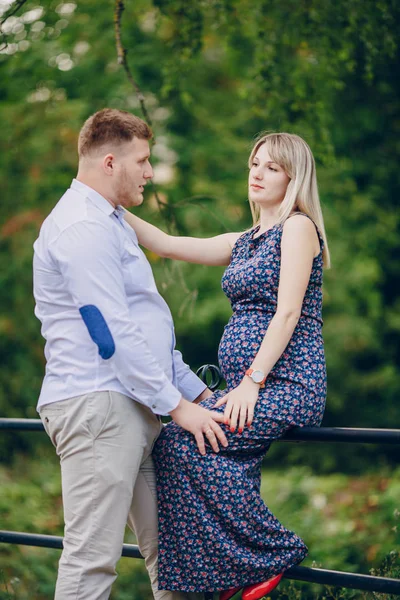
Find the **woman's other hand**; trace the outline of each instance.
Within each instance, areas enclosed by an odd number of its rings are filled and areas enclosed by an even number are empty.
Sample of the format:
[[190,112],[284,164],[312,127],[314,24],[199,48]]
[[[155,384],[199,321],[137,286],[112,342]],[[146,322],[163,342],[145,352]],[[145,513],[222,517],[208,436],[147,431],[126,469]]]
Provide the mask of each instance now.
[[245,425],[250,426],[253,420],[254,410],[258,397],[260,386],[252,381],[249,377],[245,377],[238,386],[217,401],[215,408],[226,404],[224,415],[224,423],[230,426],[231,433],[235,431],[238,426],[238,433],[242,433]]

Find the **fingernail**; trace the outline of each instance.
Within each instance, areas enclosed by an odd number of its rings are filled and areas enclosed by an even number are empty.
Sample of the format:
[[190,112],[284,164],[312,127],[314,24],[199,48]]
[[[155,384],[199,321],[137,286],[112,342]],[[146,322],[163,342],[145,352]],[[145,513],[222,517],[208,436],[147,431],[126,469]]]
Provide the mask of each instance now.
[[232,433],[235,431],[235,428],[231,427],[230,430]]
[[238,428],[240,429],[238,430],[240,434],[244,431],[243,430],[242,428]]

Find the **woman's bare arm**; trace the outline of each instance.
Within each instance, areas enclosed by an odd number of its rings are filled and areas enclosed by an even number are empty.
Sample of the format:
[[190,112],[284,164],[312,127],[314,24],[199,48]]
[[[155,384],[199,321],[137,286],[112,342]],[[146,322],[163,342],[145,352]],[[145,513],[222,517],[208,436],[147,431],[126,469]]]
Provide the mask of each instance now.
[[319,242],[315,227],[311,220],[304,216],[300,215],[289,219],[284,223],[281,245],[281,263],[276,314],[272,318],[261,346],[251,366],[254,369],[262,369],[267,376],[284,351],[292,336],[300,316],[304,297],[309,282],[313,261],[319,249]]
[[219,265],[229,265],[232,249],[236,241],[241,234],[239,233],[227,233],[209,238],[199,238],[179,236],[172,236],[164,232],[160,229],[127,211],[125,211],[124,217],[127,223],[135,230],[140,244],[155,253],[163,257],[195,263],[214,266]]
[[[289,219],[284,223],[281,245],[281,262],[277,309],[275,314],[271,320],[266,333],[258,351],[251,365],[254,370],[262,370],[267,377],[289,343],[300,316],[304,297],[308,284],[312,268],[313,260],[319,251],[319,241],[314,225],[307,217],[299,215]],[[260,386],[244,375],[241,383],[234,389],[216,403],[216,407],[226,404],[225,414],[225,422],[230,423],[231,431],[235,430],[236,424],[241,432],[246,424],[250,425],[253,419],[255,405],[257,401]]]

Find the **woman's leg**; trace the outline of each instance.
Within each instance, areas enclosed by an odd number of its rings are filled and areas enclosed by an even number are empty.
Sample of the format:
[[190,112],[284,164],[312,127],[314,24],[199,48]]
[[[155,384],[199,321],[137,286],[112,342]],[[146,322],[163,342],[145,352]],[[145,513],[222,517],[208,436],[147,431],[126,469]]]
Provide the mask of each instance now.
[[[302,560],[307,552],[306,546],[298,536],[284,528],[272,514],[259,495],[261,462],[271,441],[280,437],[293,425],[282,420],[267,419],[265,412],[269,406],[260,402],[252,427],[246,428],[243,434],[232,433],[226,428],[229,446],[216,455],[209,447],[206,456],[201,456],[191,435],[172,423],[165,428],[158,441],[154,452],[158,476],[159,514],[159,570],[160,587],[164,589],[177,589],[194,591],[219,590],[261,581],[279,573]],[[215,400],[210,399],[206,405],[211,408]]]

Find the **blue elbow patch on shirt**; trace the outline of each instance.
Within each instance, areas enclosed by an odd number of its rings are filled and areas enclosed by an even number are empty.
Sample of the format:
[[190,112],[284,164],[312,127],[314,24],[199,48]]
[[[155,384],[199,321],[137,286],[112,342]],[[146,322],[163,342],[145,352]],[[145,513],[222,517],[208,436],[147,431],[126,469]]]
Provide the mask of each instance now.
[[95,305],[86,305],[79,309],[81,315],[91,337],[98,347],[100,356],[105,360],[111,358],[115,351],[115,344],[112,335],[106,322],[100,310]]

